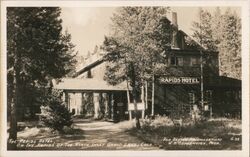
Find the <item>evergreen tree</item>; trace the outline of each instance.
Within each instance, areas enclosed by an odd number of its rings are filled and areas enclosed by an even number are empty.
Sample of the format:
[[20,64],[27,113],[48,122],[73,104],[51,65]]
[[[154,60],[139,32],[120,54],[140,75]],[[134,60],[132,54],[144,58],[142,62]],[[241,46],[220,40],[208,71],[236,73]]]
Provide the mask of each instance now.
[[218,7],[217,7],[214,12],[212,16],[212,21],[211,19],[212,24],[211,26],[213,41],[214,39],[214,46],[216,46],[215,52],[216,51],[218,51],[218,47],[220,42],[222,39],[222,25],[223,27],[221,19],[222,18],[221,9]]
[[216,50],[216,48],[213,37],[212,28],[212,15],[207,11],[201,8],[200,8],[198,13],[200,20],[197,22],[193,22],[193,35],[192,35],[195,40],[206,49],[211,50]]
[[241,21],[237,14],[232,12],[230,9],[227,9],[221,20],[222,22],[221,39],[218,45],[219,56],[220,66],[220,74],[226,76],[234,78],[241,79]]
[[[17,116],[16,109],[21,107],[23,102],[31,101],[30,102],[31,104],[36,103],[44,103],[43,96],[50,92],[51,80],[53,78],[59,78],[65,75],[72,70],[75,62],[74,58],[75,54],[73,54],[74,50],[74,46],[71,42],[71,36],[66,32],[62,34],[62,21],[60,18],[61,9],[56,7],[7,7],[7,56],[8,100],[8,104],[10,112],[8,116],[10,119],[10,130],[9,139],[16,140],[17,138]],[[30,91],[30,95],[25,95],[25,91]],[[15,149],[15,144],[9,148],[11,149]]]
[[222,14],[220,8],[216,8],[212,16],[209,12],[201,8],[199,12],[200,21],[193,23],[193,37],[206,49],[213,51],[219,51],[219,65],[220,75],[222,75],[238,79],[241,79],[241,20],[238,15],[234,11],[234,13],[228,8],[224,14]]

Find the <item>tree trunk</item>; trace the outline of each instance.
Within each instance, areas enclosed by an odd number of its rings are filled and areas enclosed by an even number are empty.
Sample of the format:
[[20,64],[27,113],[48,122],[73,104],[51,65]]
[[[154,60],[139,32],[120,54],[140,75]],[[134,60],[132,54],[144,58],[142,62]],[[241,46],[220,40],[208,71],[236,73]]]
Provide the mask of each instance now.
[[146,116],[148,112],[148,83],[149,82],[145,81],[145,106]]
[[20,81],[19,82],[20,65],[19,67],[20,61],[19,56],[16,56],[14,66],[13,86],[13,93],[11,101],[10,124],[9,141],[14,141],[8,144],[8,149],[13,150],[17,149],[17,116],[16,111],[19,101],[20,91],[19,87]]
[[[128,109],[129,107],[130,101],[129,88],[128,80],[126,80],[127,88],[127,99]],[[129,120],[132,120],[132,112],[133,111],[129,110]]]
[[17,147],[16,148],[17,132],[17,126],[16,111],[16,104],[17,100],[16,95],[16,87],[14,87],[13,96],[11,102],[10,120],[10,124],[9,137],[8,149],[11,150],[15,150]]
[[154,116],[154,101],[155,89],[155,85],[154,81],[155,81],[154,75],[153,74],[152,83],[152,102],[151,106],[152,106],[151,112],[151,116]]
[[133,88],[133,101],[135,110],[136,124],[136,128],[139,129],[141,128],[139,118],[140,118],[137,106],[137,99],[136,101],[137,98],[136,91],[134,87]]
[[144,107],[144,109],[142,111],[142,116],[141,116],[143,120],[145,117],[145,107],[146,109],[145,104],[145,90],[144,92],[145,88],[144,90],[144,85],[142,85],[141,90],[141,97],[142,103]]
[[131,77],[132,83],[132,89],[133,101],[135,110],[136,122],[136,128],[139,129],[141,128],[139,118],[140,118],[139,116],[139,112],[137,106],[137,101],[136,86],[136,75],[135,77],[136,73],[135,75],[134,65],[132,65],[132,79]]

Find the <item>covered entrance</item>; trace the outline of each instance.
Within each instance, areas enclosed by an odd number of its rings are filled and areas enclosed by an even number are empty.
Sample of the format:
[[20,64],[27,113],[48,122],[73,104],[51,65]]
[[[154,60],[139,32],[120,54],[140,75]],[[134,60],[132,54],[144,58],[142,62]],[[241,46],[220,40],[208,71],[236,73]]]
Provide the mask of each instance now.
[[73,78],[75,79],[64,79],[54,87],[54,88],[63,90],[63,98],[69,110],[74,116],[78,116],[82,118],[86,118],[103,119],[113,121],[117,121],[128,120],[129,116],[127,110],[128,110],[127,93],[127,87],[126,83],[122,83],[118,85],[114,86],[108,84],[104,81],[91,78],[87,78],[81,79]]

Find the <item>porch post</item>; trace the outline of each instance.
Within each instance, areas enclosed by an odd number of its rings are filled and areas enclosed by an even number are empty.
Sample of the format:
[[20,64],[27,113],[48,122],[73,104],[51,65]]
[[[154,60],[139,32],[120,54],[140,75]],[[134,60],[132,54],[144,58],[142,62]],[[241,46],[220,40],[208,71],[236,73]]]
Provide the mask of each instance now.
[[99,93],[93,93],[93,97],[94,97],[93,101],[94,105],[94,118],[97,119],[99,118],[100,105],[99,102]]
[[84,92],[82,92],[81,95],[81,107],[80,114],[83,114],[85,109],[84,100],[85,99]]
[[103,101],[105,106],[104,117],[108,117],[108,98],[107,93],[103,93],[102,96],[104,101]]

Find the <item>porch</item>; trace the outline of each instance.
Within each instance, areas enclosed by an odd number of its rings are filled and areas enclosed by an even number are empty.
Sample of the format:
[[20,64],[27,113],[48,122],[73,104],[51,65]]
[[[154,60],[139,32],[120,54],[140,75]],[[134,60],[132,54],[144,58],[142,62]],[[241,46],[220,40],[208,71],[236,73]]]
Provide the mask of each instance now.
[[[92,78],[67,78],[56,84],[54,88],[63,90],[63,95],[62,99],[64,100],[66,105],[69,110],[74,116],[78,116],[84,118],[104,119],[110,121],[116,122],[126,120],[130,120],[134,117],[133,112],[134,108],[132,103],[127,102],[132,102],[130,99],[130,94],[129,88],[126,82],[123,82],[117,85],[109,85],[106,81]],[[145,115],[145,107],[144,103],[138,103],[138,110],[140,110],[143,119]]]

